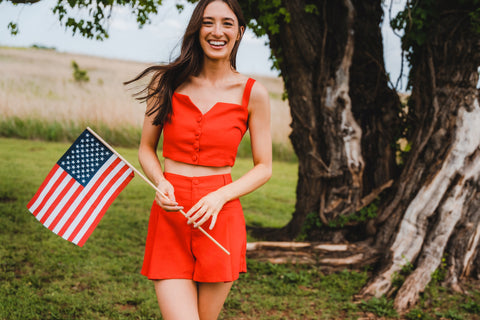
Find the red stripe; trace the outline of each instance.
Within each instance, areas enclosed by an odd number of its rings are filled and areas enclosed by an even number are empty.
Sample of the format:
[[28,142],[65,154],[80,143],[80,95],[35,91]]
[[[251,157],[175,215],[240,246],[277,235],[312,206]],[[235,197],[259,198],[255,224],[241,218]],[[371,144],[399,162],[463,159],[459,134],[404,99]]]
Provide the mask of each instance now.
[[[87,231],[77,244],[78,246],[82,247],[87,240],[90,236],[100,221],[103,217],[107,210],[119,194],[126,186],[132,179],[134,176],[134,172],[132,171],[128,177],[119,185],[115,191],[111,196],[106,202],[103,208],[98,214],[96,218],[91,225]],[[122,176],[125,171],[129,169],[126,165],[126,170],[122,170]]]
[[116,165],[120,161],[117,157],[110,166],[103,173],[95,182],[95,183],[90,189],[87,194],[83,197],[81,202],[79,206],[72,212],[70,217],[62,228],[58,234],[59,235],[63,237],[63,236],[75,219],[80,213],[88,201],[99,187],[101,184]]
[[[93,212],[104,198],[106,194],[113,186],[117,182],[121,176],[128,168],[127,166],[123,166],[109,182],[103,189],[82,219],[68,239],[68,241],[73,241],[80,231],[85,225],[87,221],[93,213]],[[107,207],[104,206],[100,209],[99,214],[103,214]],[[112,164],[112,169],[116,167]]]
[[75,183],[76,182],[74,178],[70,177],[68,182],[63,189],[56,199],[47,210],[46,212],[40,220],[40,221],[43,225],[53,211],[55,210],[58,205],[64,198],[67,193],[70,189]]
[[48,183],[59,167],[56,163],[49,173],[38,190],[37,192],[27,205],[27,208],[30,209],[31,207],[36,201],[45,187],[46,187]]
[[53,231],[59,222],[63,217],[64,215],[69,213],[70,206],[74,203],[76,199],[77,199],[84,188],[81,184],[79,186],[75,192],[70,198],[67,202],[64,207],[54,220],[49,226],[48,228]]
[[56,191],[63,180],[67,175],[67,172],[62,169],[62,172],[58,178],[54,183],[50,189],[45,196],[43,200],[40,205],[39,205],[35,211],[34,215],[37,216],[42,210],[46,203],[53,195]]

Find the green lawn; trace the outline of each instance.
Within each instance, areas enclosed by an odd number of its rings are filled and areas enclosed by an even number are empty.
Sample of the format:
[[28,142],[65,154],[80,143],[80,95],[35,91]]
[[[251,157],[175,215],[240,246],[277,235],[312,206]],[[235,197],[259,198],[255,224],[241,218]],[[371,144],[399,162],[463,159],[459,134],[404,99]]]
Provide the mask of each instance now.
[[[0,138],[0,319],[161,319],[152,284],[139,274],[142,260],[150,206],[154,192],[138,177],[131,182],[112,205],[84,247],[80,248],[62,239],[41,225],[26,209],[26,205],[53,165],[68,148],[66,143],[23,140]],[[366,303],[353,303],[353,297],[367,280],[368,271],[345,271],[326,275],[320,266],[275,265],[248,260],[249,272],[236,281],[219,319],[356,319],[369,313],[395,320],[390,300],[381,299]],[[242,199],[247,223],[266,226],[281,226],[288,222],[294,208],[297,164],[290,162],[274,162],[274,176],[265,186]],[[428,288],[419,305],[407,319],[480,319],[480,293],[477,286],[471,288],[470,295],[453,294],[436,285]],[[119,148],[116,150],[139,169],[136,150]],[[236,178],[251,167],[251,160],[238,159],[233,175]]]

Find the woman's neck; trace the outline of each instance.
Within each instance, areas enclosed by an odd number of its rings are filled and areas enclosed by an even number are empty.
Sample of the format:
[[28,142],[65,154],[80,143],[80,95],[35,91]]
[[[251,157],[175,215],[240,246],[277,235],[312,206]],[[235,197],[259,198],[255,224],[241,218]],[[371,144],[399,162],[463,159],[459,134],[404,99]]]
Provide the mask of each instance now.
[[203,67],[198,76],[198,78],[202,78],[205,79],[213,84],[218,83],[224,81],[229,78],[234,74],[237,73],[230,65],[230,61],[226,61],[210,60],[207,57],[204,61]]

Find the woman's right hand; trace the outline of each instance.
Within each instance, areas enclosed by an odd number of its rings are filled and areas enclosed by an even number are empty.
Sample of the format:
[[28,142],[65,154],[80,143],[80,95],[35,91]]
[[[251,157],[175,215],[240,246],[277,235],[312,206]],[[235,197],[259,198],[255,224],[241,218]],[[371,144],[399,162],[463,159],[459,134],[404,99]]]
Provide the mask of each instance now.
[[175,199],[174,189],[170,182],[166,179],[162,179],[157,185],[157,189],[162,192],[157,191],[155,199],[157,203],[160,207],[166,211],[173,212],[178,211],[183,209],[183,207],[178,205]]

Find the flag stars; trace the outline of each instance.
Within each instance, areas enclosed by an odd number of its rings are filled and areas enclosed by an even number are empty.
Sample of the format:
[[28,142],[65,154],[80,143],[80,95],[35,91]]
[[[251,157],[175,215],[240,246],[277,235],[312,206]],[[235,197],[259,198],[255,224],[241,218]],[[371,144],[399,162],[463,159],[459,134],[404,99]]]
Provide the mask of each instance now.
[[80,183],[85,185],[89,182],[104,163],[113,153],[109,150],[86,131],[71,147],[59,161],[58,164]]

